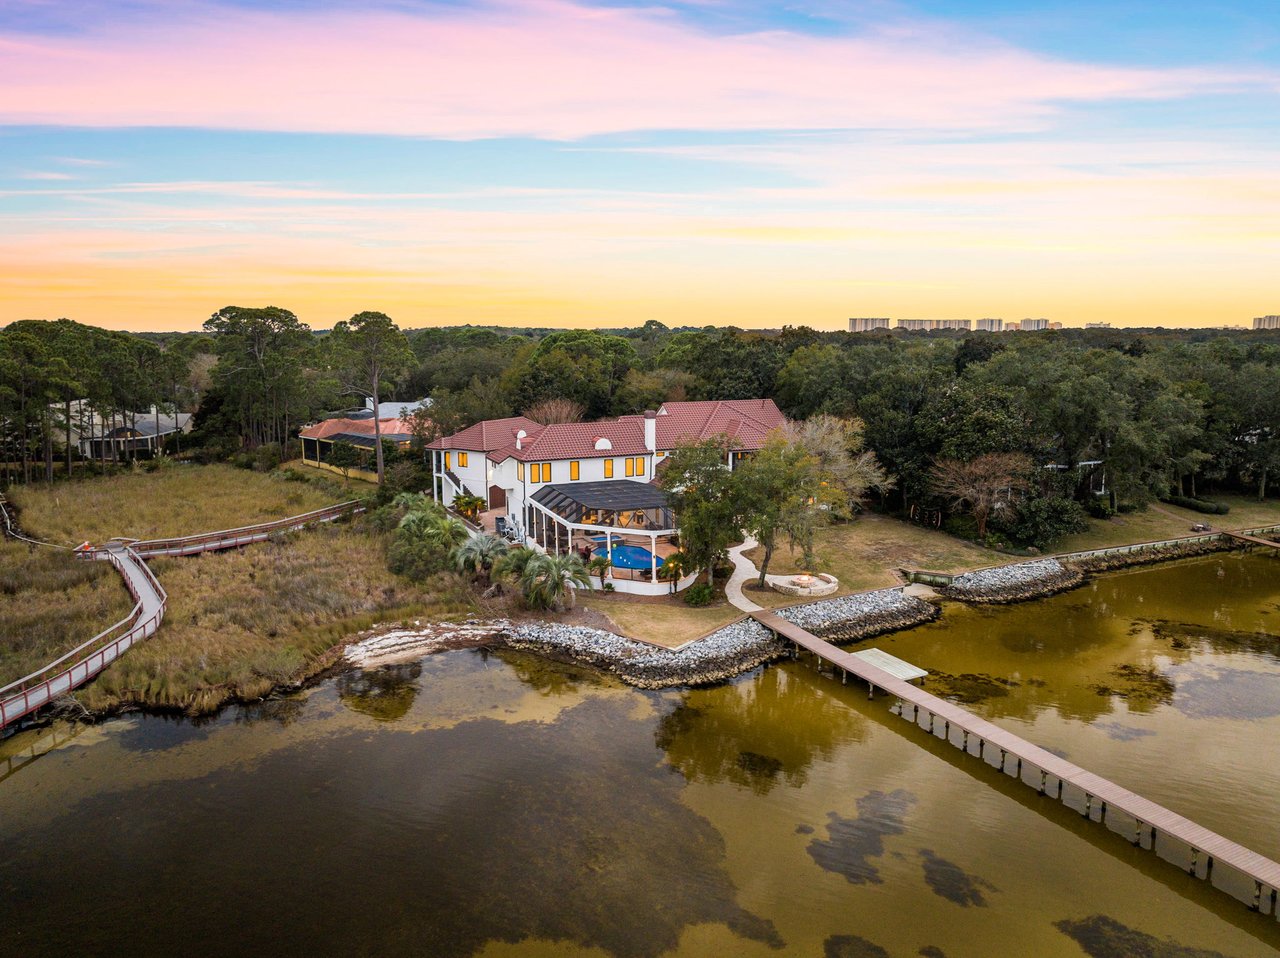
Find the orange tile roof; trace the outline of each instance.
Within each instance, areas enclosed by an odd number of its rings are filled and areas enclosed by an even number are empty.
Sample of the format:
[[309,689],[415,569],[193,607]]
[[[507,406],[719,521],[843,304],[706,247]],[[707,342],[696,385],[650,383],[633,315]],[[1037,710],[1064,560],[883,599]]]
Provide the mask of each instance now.
[[[489,459],[497,463],[511,457],[521,461],[538,461],[644,455],[647,451],[644,439],[644,416],[635,414],[600,422],[541,425],[525,417],[487,420],[429,444],[430,449],[457,449],[487,453]],[[669,450],[688,443],[723,435],[734,441],[737,447],[751,451],[762,447],[769,433],[786,422],[772,399],[665,403],[655,421],[657,450]],[[611,442],[610,450],[596,450],[596,442],[603,437]],[[528,433],[516,448],[516,434],[520,429]]]
[[456,449],[479,452],[491,452],[513,444],[518,431],[523,430],[530,436],[542,430],[543,426],[523,416],[481,421],[452,435],[434,441],[426,448],[441,449]]
[[[300,438],[323,439],[339,433],[374,436],[375,432],[373,418],[360,419],[334,418],[322,421],[299,431]],[[380,421],[381,425],[380,432],[384,435],[407,433],[407,428],[400,418],[385,418]]]
[[761,448],[770,432],[785,423],[785,418],[771,399],[754,400],[705,401],[697,402],[669,402],[662,405],[657,421],[657,447],[664,450],[722,435],[734,441],[739,448],[753,450]]

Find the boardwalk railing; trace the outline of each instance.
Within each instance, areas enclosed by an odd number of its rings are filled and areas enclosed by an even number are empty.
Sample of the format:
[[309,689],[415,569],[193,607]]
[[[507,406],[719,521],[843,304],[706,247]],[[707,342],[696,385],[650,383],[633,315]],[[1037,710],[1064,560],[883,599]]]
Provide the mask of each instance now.
[[283,519],[231,529],[183,537],[130,541],[130,548],[144,558],[198,554],[204,552],[236,547],[264,540],[274,535],[303,528],[314,523],[331,521],[362,511],[365,507],[363,499],[346,502]]
[[[189,555],[235,547],[267,539],[278,534],[363,511],[363,500],[354,500],[299,515],[238,528],[184,537],[140,541],[114,540],[103,547],[77,552],[80,558],[110,561],[121,574],[136,604],[127,617],[35,672],[0,689],[0,729],[29,714],[92,679],[131,646],[155,633],[164,617],[167,594],[143,559],[151,557]],[[35,544],[50,545],[15,534],[6,513],[3,519],[6,533]]]
[[817,637],[769,611],[761,610],[750,615],[777,635],[832,665],[845,679],[850,674],[898,699],[892,710],[920,728],[1108,828],[1138,847],[1154,851],[1158,856],[1264,914],[1276,915],[1280,888],[1280,863],[1254,852],[1158,804],[1051,753],[955,705],[891,675],[880,668]]
[[128,616],[39,670],[0,689],[0,728],[35,711],[93,678],[134,644],[154,634],[163,619],[167,595],[147,566],[138,555],[126,547],[106,551],[100,555],[118,569],[136,603]]

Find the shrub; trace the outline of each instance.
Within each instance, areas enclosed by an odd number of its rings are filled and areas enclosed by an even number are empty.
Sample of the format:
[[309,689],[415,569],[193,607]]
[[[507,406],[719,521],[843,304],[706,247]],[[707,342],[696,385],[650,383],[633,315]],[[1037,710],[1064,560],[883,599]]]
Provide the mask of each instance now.
[[1086,508],[1088,515],[1096,519],[1105,520],[1112,518],[1115,513],[1111,508],[1107,499],[1102,497],[1092,497]]
[[260,446],[253,452],[253,468],[260,472],[269,472],[278,467],[282,461],[281,447],[279,443],[271,442]]
[[1064,497],[1043,497],[1024,502],[1013,519],[1003,525],[1004,530],[1017,542],[1029,544],[1039,549],[1043,549],[1064,537],[1087,529],[1086,511],[1074,500]]
[[401,461],[387,467],[384,472],[384,478],[378,492],[379,499],[388,501],[403,492],[416,492],[429,489],[431,485],[431,472],[419,461]]
[[714,591],[711,585],[707,583],[698,583],[685,590],[684,597],[685,603],[693,607],[699,607],[709,605],[714,597]]
[[944,520],[942,529],[949,534],[964,539],[977,540],[977,522],[971,515],[950,515]]
[[1178,496],[1171,496],[1166,501],[1171,504],[1203,514],[1218,515],[1226,515],[1229,511],[1229,504],[1206,499]]
[[394,573],[418,581],[423,581],[433,574],[446,570],[449,552],[436,544],[415,536],[397,536],[388,549],[388,567]]

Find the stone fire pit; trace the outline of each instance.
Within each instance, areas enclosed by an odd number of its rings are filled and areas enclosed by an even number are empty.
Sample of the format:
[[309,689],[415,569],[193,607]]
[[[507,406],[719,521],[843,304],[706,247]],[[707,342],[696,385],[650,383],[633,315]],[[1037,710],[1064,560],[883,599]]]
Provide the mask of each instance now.
[[800,573],[789,577],[770,575],[767,580],[771,588],[783,594],[801,597],[813,597],[831,594],[838,590],[839,584],[837,577],[825,574]]

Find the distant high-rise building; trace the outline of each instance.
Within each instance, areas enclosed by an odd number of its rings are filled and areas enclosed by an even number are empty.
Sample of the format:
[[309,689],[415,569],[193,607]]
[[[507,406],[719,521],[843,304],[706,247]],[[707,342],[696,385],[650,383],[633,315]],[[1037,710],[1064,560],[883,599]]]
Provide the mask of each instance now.
[[971,329],[971,321],[959,319],[898,319],[896,328],[912,331],[924,331],[945,329],[966,330]]
[[1064,328],[1064,324],[1062,322],[1054,321],[1055,322],[1050,322],[1048,328],[1051,330],[1061,330]]
[[1111,329],[1111,324],[1107,322],[1093,322],[1091,323],[1085,323],[1085,329]]
[[975,321],[975,329],[979,331],[998,332],[1003,330],[1004,326],[1004,321],[1000,318],[983,318]]
[[849,318],[849,332],[868,332],[882,329],[887,330],[890,326],[890,318],[862,318]]
[[1253,323],[1253,329],[1257,330],[1266,329],[1280,329],[1280,315],[1270,315],[1266,316],[1254,318]]
[[1020,321],[1019,328],[1023,331],[1031,331],[1046,330],[1050,328],[1050,320],[1043,318],[1027,318]]

